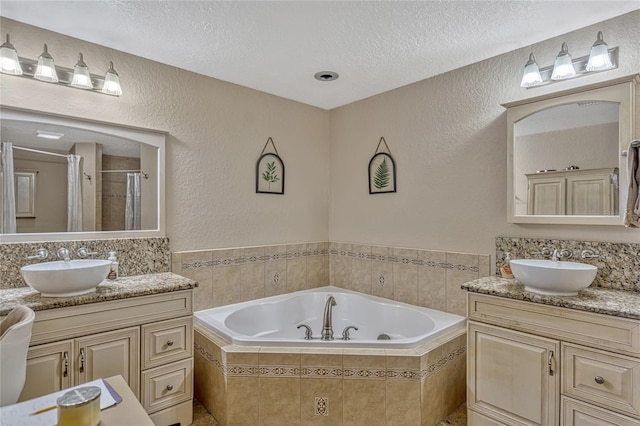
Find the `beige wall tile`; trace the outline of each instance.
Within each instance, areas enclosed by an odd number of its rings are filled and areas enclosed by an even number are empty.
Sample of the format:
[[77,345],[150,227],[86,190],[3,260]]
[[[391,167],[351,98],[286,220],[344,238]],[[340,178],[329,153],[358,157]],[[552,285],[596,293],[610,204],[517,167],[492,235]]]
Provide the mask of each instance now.
[[[301,389],[300,404],[301,426],[341,426],[343,422],[343,381],[341,378],[323,379],[313,378],[307,379],[301,378],[300,385]],[[316,398],[326,398],[326,415],[321,415],[317,414],[317,407]]]
[[413,262],[417,260],[417,250],[397,248],[394,248],[394,256],[399,260],[393,266],[394,300],[412,304],[417,304],[418,298],[418,272],[417,265]]
[[260,376],[259,381],[259,425],[264,426],[297,426],[301,424],[300,405],[300,377],[293,378],[265,377]]
[[385,411],[386,385],[385,381],[357,380],[343,380],[343,393],[344,397],[343,408],[343,426],[385,426]]
[[488,255],[479,255],[478,258],[479,262],[478,267],[479,265],[479,274],[478,272],[479,277],[491,276],[491,267],[490,256]]
[[260,394],[259,377],[227,377],[226,380],[227,405],[226,410],[226,426],[236,426],[259,425],[259,420]]
[[286,248],[283,244],[278,246],[269,246],[265,247],[265,256],[269,256],[274,257],[274,259],[266,260],[265,263],[265,282],[264,282],[265,296],[271,296],[286,293],[287,273]]
[[214,290],[213,281],[213,277],[209,277],[211,278],[198,280],[198,287],[195,287],[193,291],[193,307],[194,311],[198,311],[215,307]]
[[171,253],[171,272],[181,275],[182,273],[182,254],[177,252],[173,252],[175,253]]
[[382,260],[385,257],[393,256],[393,249],[389,247],[373,246],[371,252],[374,257],[372,261],[372,288],[371,295],[393,299],[394,295],[394,288],[393,265],[392,263]]
[[466,400],[466,356],[461,356],[451,362],[444,368],[447,379],[444,384],[443,392],[445,396],[444,401],[445,415],[448,415],[452,412]]
[[446,270],[438,265],[446,263],[446,252],[418,250],[418,258],[425,264],[418,266],[418,305],[444,311],[446,311]]
[[367,294],[371,294],[372,272],[372,261],[367,257],[371,255],[371,246],[365,245],[353,245],[352,250],[356,256],[352,260],[351,283],[350,289]]
[[240,250],[240,256],[247,261],[240,266],[241,301],[245,301],[258,299],[264,297],[265,292],[264,288],[265,276],[265,261],[260,259],[264,254],[264,247],[251,247],[249,248],[244,248]]
[[287,267],[286,282],[286,288],[287,292],[297,291],[306,289],[306,276],[307,274],[306,269],[307,259],[303,254],[306,249],[306,244],[286,245],[287,257],[286,263]]
[[343,288],[350,289],[352,284],[351,275],[352,265],[352,258],[348,256],[348,253],[352,251],[352,245],[343,243],[335,243],[334,249],[339,251],[340,254],[332,255],[332,285]]
[[330,285],[329,272],[329,255],[315,255],[313,256],[309,256],[306,261],[306,288],[312,288],[326,286]]
[[478,268],[478,255],[455,253],[446,253],[447,263],[454,267],[446,270],[447,312],[454,313],[460,315],[466,316],[466,291],[461,289],[461,284],[478,278],[478,273],[468,269],[472,267]]
[[386,422],[385,426],[421,426],[421,416],[420,399],[421,386],[420,381],[413,382],[391,381],[386,381]]

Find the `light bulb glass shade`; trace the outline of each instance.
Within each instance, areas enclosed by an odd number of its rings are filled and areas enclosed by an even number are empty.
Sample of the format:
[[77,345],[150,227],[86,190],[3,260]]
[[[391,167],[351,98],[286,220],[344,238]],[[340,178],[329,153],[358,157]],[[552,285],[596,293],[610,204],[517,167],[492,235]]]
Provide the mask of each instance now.
[[38,58],[38,62],[36,70],[34,74],[34,78],[43,81],[49,82],[53,82],[57,83],[59,81],[55,67],[54,60],[48,52],[47,46],[45,43],[43,52]]
[[592,46],[588,62],[586,68],[587,71],[599,71],[608,69],[614,66],[613,65],[608,51],[608,46],[604,41],[602,32],[598,32],[597,38],[596,42]]
[[14,47],[10,42],[10,37],[8,33],[6,36],[6,42],[0,46],[0,72],[7,74],[16,75],[22,75],[23,73],[21,66],[19,62],[17,51]]
[[80,52],[78,61],[74,67],[74,73],[70,85],[74,87],[85,89],[93,89],[93,83],[92,85],[90,74],[87,66],[83,60],[83,56]]
[[566,43],[562,43],[562,48],[560,52],[557,56],[555,61],[551,78],[553,80],[559,80],[571,78],[575,76],[576,74],[575,68],[574,68],[571,56],[568,51],[568,47]]
[[528,61],[525,65],[521,82],[520,87],[531,87],[536,86],[542,83],[542,78],[540,74],[538,65],[537,65],[535,57],[533,53],[531,53]]
[[122,95],[122,92],[119,80],[119,77],[113,66],[113,62],[110,62],[110,66],[105,75],[105,79],[104,84],[102,90],[103,93],[111,95],[118,96]]

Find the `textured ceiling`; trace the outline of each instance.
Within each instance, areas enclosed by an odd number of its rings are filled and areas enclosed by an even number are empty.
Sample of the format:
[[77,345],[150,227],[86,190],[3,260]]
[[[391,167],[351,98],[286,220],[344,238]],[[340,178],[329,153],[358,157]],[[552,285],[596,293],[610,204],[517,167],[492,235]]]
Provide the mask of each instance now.
[[[593,24],[640,8],[640,1],[538,1],[301,1],[16,1],[0,0],[0,15],[16,20],[202,74],[326,109],[336,107],[399,87]],[[312,77],[317,71],[336,71],[341,76],[334,82],[319,82]]]

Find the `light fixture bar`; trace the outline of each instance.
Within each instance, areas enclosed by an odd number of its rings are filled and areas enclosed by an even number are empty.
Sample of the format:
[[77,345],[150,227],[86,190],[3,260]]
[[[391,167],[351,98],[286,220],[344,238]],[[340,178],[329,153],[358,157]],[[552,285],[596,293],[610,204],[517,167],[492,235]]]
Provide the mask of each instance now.
[[[90,74],[90,77],[93,84],[93,89],[83,89],[74,87],[70,85],[73,78],[74,69],[55,65],[59,81],[55,83],[52,82],[48,84],[57,84],[72,88],[111,96],[115,96],[102,92],[105,80],[104,76]],[[19,57],[19,62],[22,67],[23,74],[19,77],[34,78],[38,62],[35,60]]]
[[586,68],[590,55],[583,56],[572,60],[573,65],[576,72],[575,76],[571,78],[563,80],[552,80],[551,77],[553,71],[554,65],[552,65],[539,69],[542,82],[534,86],[526,87],[526,89],[529,89],[561,81],[565,81],[574,79],[584,75],[587,75],[618,68],[618,47],[614,47],[607,50],[611,59],[612,65],[611,67],[604,70],[594,71],[587,71]]

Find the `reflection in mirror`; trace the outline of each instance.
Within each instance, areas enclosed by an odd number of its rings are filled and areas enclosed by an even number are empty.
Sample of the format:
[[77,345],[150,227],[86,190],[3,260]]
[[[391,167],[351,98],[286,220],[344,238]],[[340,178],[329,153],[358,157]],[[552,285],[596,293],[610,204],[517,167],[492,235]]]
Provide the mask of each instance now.
[[634,120],[635,86],[640,79],[639,75],[635,74],[612,80],[504,104],[507,109],[507,218],[509,223],[593,225],[623,225],[622,213],[626,204],[628,183],[625,153],[635,133]]
[[[142,231],[155,231],[138,236],[159,235],[163,230],[163,196],[164,134],[157,132],[17,110],[3,107],[0,119],[3,152],[11,151],[12,155],[3,155],[1,167],[2,191],[0,215],[3,241],[24,241],[19,238],[8,238],[8,234],[47,235],[47,239],[60,235],[72,233],[75,238],[97,233],[107,237],[120,237],[122,233],[137,235]],[[13,197],[9,196],[5,170],[13,170]],[[6,218],[13,213],[15,224],[11,226]],[[12,168],[7,159],[12,159]]]
[[525,117],[514,124],[514,163],[515,215],[582,215],[597,216],[618,214],[618,163],[619,103],[588,101],[561,105],[545,109]]

